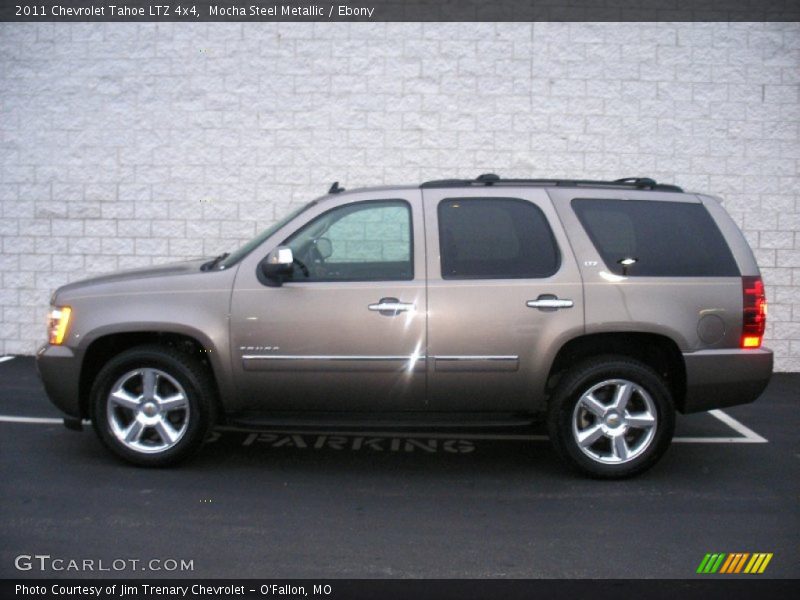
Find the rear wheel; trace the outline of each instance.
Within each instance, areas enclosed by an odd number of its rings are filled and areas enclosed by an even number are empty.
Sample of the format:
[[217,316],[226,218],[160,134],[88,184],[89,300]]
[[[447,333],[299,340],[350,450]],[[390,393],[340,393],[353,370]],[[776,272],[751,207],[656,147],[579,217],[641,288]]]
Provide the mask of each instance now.
[[156,346],[142,346],[124,352],[110,360],[100,371],[92,388],[93,426],[101,441],[115,454],[132,463],[143,466],[166,466],[183,460],[199,448],[214,421],[213,387],[207,373],[196,361],[173,349]]
[[570,465],[591,476],[601,478],[621,478],[636,475],[653,466],[660,458],[670,444],[674,430],[675,414],[670,392],[661,377],[645,364],[625,357],[607,356],[585,361],[566,373],[553,395],[548,414],[548,427],[551,439],[560,456]]

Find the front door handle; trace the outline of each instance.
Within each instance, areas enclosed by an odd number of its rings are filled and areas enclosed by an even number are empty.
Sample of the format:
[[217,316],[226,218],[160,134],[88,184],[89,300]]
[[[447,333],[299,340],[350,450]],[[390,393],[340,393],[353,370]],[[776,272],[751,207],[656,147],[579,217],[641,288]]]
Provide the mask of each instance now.
[[407,312],[415,310],[415,303],[400,302],[397,298],[389,297],[381,298],[377,303],[369,304],[367,308],[371,311],[379,312],[381,315],[388,316],[395,316],[402,312]]
[[571,308],[575,305],[572,299],[560,299],[553,295],[541,295],[535,300],[530,300],[526,302],[526,306],[531,308],[546,309],[552,309]]

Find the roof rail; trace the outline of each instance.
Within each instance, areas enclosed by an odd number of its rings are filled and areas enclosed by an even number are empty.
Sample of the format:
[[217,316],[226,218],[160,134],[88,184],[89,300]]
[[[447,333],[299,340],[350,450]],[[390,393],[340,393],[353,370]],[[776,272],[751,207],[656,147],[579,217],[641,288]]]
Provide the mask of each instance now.
[[428,181],[421,184],[419,188],[465,187],[503,185],[531,186],[584,187],[616,188],[627,189],[647,189],[656,191],[677,192],[682,193],[683,189],[675,185],[657,183],[653,178],[639,177],[624,178],[611,181],[558,179],[504,179],[493,173],[480,174],[476,179],[449,179]]

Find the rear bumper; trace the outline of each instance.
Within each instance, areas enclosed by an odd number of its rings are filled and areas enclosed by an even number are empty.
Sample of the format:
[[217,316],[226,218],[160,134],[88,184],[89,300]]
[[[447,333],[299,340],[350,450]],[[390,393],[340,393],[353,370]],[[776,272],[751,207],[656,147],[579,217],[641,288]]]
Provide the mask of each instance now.
[[79,390],[80,360],[70,348],[63,346],[55,346],[47,344],[41,347],[38,351],[36,357],[37,370],[44,385],[46,393],[53,404],[70,417],[81,419]]
[[681,410],[684,414],[749,403],[758,398],[769,382],[773,366],[773,353],[768,348],[742,350],[738,349],[709,350],[683,354],[686,370],[687,394]]

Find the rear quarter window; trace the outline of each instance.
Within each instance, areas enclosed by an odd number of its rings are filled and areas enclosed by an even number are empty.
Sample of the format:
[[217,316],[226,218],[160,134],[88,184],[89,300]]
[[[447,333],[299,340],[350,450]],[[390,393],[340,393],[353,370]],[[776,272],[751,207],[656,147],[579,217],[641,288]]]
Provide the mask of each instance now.
[[627,269],[627,276],[739,276],[740,272],[725,240],[713,219],[702,204],[681,202],[602,199],[574,199],[571,206],[610,271],[623,275],[622,259],[636,259]]

